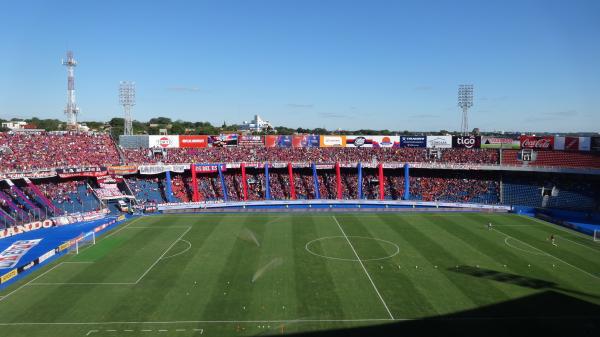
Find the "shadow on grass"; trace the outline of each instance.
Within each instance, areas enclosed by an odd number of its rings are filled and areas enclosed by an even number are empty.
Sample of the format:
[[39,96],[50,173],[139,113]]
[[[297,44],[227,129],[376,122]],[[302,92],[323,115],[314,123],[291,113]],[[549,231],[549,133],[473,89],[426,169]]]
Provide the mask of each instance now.
[[550,337],[559,336],[579,337],[584,336],[600,336],[600,306],[559,292],[550,290],[521,298],[457,313],[414,320],[357,328],[333,330],[294,334],[293,336],[443,336],[479,337],[498,336],[507,336],[511,337],[520,336],[546,336]]
[[467,266],[461,266],[458,268],[448,268],[449,271],[465,274],[471,276],[499,282],[507,283],[524,287],[535,289],[556,290],[576,295],[584,296],[595,299],[599,299],[599,296],[575,290],[563,288],[556,283],[539,279],[526,276],[482,268],[478,268]]

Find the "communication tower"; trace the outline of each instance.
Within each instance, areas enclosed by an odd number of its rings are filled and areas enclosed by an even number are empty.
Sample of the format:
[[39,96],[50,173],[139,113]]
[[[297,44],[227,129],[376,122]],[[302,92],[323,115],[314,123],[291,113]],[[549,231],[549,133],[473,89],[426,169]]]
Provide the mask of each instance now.
[[67,67],[68,78],[67,99],[67,104],[64,112],[67,116],[67,128],[73,130],[77,130],[77,116],[79,113],[79,109],[77,106],[75,98],[74,71],[77,64],[72,51],[67,51],[66,58],[62,60],[62,64]]

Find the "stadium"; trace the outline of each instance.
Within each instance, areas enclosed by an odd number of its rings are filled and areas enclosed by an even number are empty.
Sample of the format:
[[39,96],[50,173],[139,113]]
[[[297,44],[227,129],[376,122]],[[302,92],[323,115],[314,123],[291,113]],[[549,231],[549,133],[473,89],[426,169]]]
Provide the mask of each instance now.
[[[160,333],[164,335],[241,335],[302,333],[379,334],[391,329],[428,331],[426,322],[435,322],[448,329],[460,329],[461,324],[492,324],[507,332],[523,323],[551,329],[596,329],[598,315],[599,241],[600,138],[523,136],[519,139],[467,136],[343,136],[293,135],[285,136],[203,135],[121,136],[117,143],[107,134],[65,132],[1,133],[3,178],[0,195],[2,202],[2,289],[0,300],[0,325],[7,336],[93,336]],[[579,143],[577,150],[559,145]],[[556,243],[547,240],[553,234]]]
[[589,0],[467,1],[362,0],[98,1],[24,1],[4,2],[0,14],[0,246],[0,337],[383,336],[600,336],[600,44],[600,2]]

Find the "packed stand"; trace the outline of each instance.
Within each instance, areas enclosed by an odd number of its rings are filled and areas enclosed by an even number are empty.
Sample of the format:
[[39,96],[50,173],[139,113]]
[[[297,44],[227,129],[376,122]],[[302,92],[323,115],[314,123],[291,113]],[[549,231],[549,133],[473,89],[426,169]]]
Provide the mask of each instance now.
[[0,156],[0,168],[1,172],[27,171],[59,167],[92,166],[119,164],[120,158],[115,145],[108,134],[84,133],[51,133],[41,132],[32,134],[28,133],[0,133],[0,147],[7,149]]
[[365,163],[392,162],[425,162],[460,163],[499,164],[498,150],[490,149],[443,149],[437,150],[441,155],[432,155],[428,148],[365,148],[361,149],[347,148],[253,148],[232,147],[226,148],[189,149],[181,148],[168,149],[166,157],[156,155],[147,149],[123,149],[128,164],[138,164],[162,162],[167,163],[220,163],[243,162],[305,162],[332,163],[336,162],[349,163],[361,162]]
[[499,184],[497,180],[487,177],[478,177],[473,174],[466,174],[450,172],[442,174],[423,174],[416,176],[410,176],[410,194],[412,199],[426,201],[441,201],[465,203],[475,202],[489,204],[499,204]]

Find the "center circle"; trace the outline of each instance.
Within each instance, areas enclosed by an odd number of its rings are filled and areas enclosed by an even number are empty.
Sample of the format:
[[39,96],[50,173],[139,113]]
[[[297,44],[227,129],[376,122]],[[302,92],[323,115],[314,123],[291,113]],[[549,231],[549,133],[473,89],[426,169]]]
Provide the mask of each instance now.
[[[390,241],[376,238],[360,236],[328,236],[315,239],[306,243],[305,248],[310,254],[328,259],[344,261],[359,261],[348,243],[351,238],[352,246],[360,258],[360,261],[373,261],[391,258],[399,253],[400,249],[398,245]],[[361,251],[368,251],[369,247],[374,245],[384,249],[387,255],[381,256],[369,256],[365,257],[361,256]],[[327,252],[323,251],[327,247],[335,252]],[[342,249],[346,250],[346,253],[342,253]],[[320,245],[322,249],[318,249]]]

